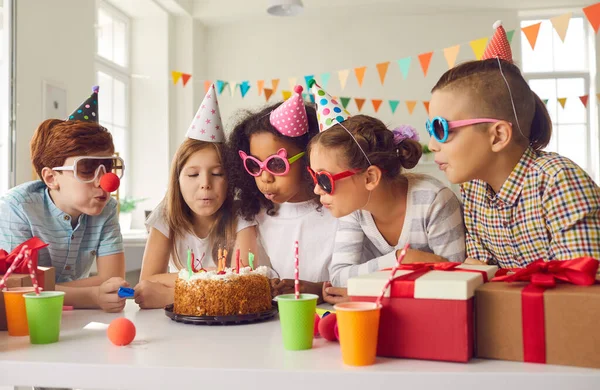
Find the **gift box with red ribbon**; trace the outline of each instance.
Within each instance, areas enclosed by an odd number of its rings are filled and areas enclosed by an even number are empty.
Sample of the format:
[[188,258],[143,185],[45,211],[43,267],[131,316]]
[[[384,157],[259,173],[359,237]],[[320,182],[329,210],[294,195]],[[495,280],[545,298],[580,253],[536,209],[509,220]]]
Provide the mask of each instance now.
[[[415,263],[401,265],[382,301],[377,352],[378,356],[462,362],[467,362],[473,355],[474,326],[473,307],[473,298],[475,289],[492,278],[497,270],[497,266],[479,266],[448,263]],[[375,301],[390,277],[390,271],[385,270],[348,279],[348,294],[353,301]]]
[[494,278],[492,282],[480,287],[476,291],[476,319],[477,345],[477,357],[505,360],[600,368],[600,333],[597,328],[600,323],[600,283],[596,280],[599,261],[591,258],[579,258],[574,260],[560,261],[537,261],[522,269],[513,270],[505,275]]
[[[54,267],[41,267],[37,266],[38,251],[48,245],[36,237],[33,237],[17,247],[10,253],[0,249],[0,280],[4,280],[4,284],[2,288],[28,287],[32,287],[33,283],[27,262],[22,260],[13,268],[13,262],[18,261],[18,257],[24,247],[31,251],[30,254],[31,264],[35,274],[39,287],[46,291],[51,291],[55,289],[55,271]],[[0,330],[7,330],[6,317],[3,293],[0,289]],[[4,276],[8,273],[11,273],[6,277]]]

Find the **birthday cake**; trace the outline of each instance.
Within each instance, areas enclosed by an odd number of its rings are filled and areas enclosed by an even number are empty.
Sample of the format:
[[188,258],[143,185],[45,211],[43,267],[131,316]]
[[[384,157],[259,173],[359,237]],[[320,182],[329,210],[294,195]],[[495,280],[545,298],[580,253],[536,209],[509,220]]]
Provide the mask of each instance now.
[[235,269],[227,268],[220,272],[214,271],[203,271],[196,273],[191,273],[185,269],[181,270],[175,284],[174,301],[173,310],[176,314],[194,316],[219,316],[253,314],[266,311],[272,308],[270,285],[267,277],[268,273],[267,267],[261,266],[253,270],[249,267],[240,268],[238,274]]

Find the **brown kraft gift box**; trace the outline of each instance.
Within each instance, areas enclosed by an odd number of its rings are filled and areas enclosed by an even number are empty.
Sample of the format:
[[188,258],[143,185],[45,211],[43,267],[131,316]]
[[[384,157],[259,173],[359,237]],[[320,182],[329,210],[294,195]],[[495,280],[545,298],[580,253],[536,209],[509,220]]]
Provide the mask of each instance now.
[[[543,295],[545,330],[546,360],[547,364],[600,368],[600,333],[598,329],[600,322],[600,283],[589,286],[581,286],[559,282],[555,287],[546,289]],[[522,290],[529,282],[492,282],[480,286],[475,292],[476,316],[476,357],[524,362],[522,300]]]
[[[38,285],[45,291],[51,291],[55,290],[55,267],[37,267],[36,275],[38,280]],[[29,274],[16,274],[12,273],[6,280],[6,287],[9,289],[19,287],[31,287],[33,284]],[[3,293],[0,290],[0,331],[6,331],[7,329],[6,317]],[[0,275],[0,279],[4,276]]]

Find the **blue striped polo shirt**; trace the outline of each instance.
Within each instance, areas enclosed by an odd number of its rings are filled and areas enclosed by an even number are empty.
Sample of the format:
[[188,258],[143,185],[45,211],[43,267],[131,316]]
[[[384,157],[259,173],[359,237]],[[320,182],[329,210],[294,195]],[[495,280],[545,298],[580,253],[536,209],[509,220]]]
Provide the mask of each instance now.
[[81,215],[75,229],[71,223],[71,216],[57,208],[50,197],[47,186],[41,181],[33,181],[15,187],[0,197],[0,248],[9,252],[26,240],[36,236],[50,245],[39,251],[38,260],[39,266],[53,266],[56,270],[56,283],[63,283],[88,277],[95,258],[123,252],[123,243],[118,220],[116,199],[111,198],[99,216]]

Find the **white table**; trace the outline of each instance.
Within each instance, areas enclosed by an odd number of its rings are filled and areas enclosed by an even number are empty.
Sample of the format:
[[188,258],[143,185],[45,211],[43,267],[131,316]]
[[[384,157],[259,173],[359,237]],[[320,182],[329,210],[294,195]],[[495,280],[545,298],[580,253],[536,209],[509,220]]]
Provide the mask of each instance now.
[[[64,312],[61,339],[58,343],[47,345],[30,345],[28,337],[9,337],[6,332],[0,333],[0,386],[15,385],[31,386],[36,385],[90,389],[256,389],[308,390],[324,388],[372,390],[377,389],[473,389],[496,390],[600,389],[600,370],[485,360],[474,360],[468,364],[378,358],[376,365],[359,368],[348,367],[342,363],[339,344],[316,338],[313,350],[293,352],[283,350],[279,323],[276,319],[263,323],[233,326],[198,326],[175,323],[165,316],[163,310],[141,311],[134,302],[128,301],[124,314],[108,314],[98,311],[81,311]],[[90,322],[107,323],[121,315],[131,319],[137,326],[137,338],[130,346],[116,347],[109,342],[105,331],[82,329]]]

